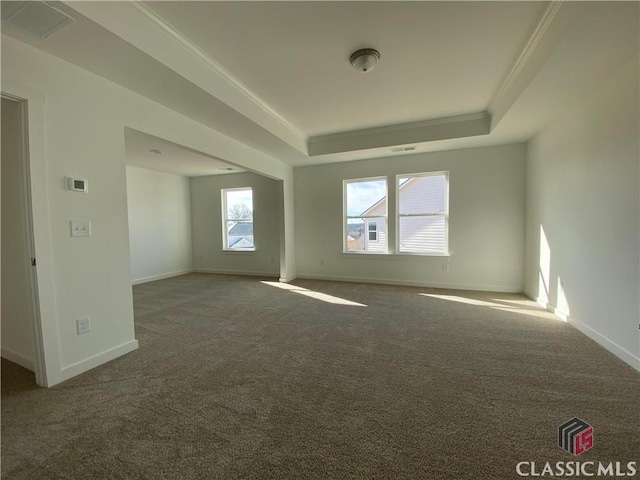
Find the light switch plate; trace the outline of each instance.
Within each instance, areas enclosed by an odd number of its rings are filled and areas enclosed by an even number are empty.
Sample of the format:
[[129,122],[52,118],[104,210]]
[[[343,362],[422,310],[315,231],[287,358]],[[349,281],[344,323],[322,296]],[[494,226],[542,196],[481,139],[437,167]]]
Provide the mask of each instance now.
[[88,220],[70,220],[71,237],[91,237],[91,222]]

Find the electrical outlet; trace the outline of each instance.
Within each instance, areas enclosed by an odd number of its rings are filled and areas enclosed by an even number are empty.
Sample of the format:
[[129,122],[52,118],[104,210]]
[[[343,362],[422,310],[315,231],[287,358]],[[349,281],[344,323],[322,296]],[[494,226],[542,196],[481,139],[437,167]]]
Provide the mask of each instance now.
[[88,315],[87,317],[76,319],[77,329],[77,334],[79,335],[91,332],[90,318]]
[[447,263],[442,263],[442,271],[444,272],[448,272],[449,270],[449,264]]

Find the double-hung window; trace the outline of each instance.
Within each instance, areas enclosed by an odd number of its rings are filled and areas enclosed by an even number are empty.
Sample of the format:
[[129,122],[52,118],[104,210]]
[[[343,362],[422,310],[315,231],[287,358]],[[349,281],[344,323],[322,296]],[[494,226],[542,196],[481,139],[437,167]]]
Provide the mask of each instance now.
[[439,255],[446,255],[448,251],[448,172],[435,172],[429,173],[396,176],[398,224],[397,247],[399,253],[411,253]]
[[224,250],[241,251],[251,251],[255,250],[253,223],[253,197],[252,188],[248,187],[238,188],[222,189],[222,216],[223,246]]
[[367,179],[344,180],[344,252],[367,252],[388,253],[387,236],[387,178],[371,178]]

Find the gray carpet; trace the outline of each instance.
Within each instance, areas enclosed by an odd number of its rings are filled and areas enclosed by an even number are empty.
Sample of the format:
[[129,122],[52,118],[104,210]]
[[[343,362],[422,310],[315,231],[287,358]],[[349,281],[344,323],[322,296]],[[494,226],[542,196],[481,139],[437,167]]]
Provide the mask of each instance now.
[[581,461],[636,461],[640,451],[639,374],[564,322],[545,312],[521,295],[461,292],[401,287],[297,280],[293,291],[264,283],[259,278],[192,274],[133,287],[139,350],[48,390],[35,387],[31,373],[2,359],[2,479],[497,479],[518,478],[514,468],[518,461],[552,462],[577,460],[557,446],[556,428],[575,415],[594,426],[595,447],[577,458]]

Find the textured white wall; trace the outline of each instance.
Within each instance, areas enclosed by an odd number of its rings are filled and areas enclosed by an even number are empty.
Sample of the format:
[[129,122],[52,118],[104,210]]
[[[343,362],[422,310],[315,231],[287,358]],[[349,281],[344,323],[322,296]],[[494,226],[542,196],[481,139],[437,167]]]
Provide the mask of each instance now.
[[24,174],[22,146],[23,137],[21,108],[19,103],[2,98],[1,181],[2,228],[1,247],[2,251],[1,280],[1,328],[2,356],[31,370],[34,370],[34,342],[32,334],[33,316],[30,273],[30,253],[28,249],[26,221],[27,217],[24,199]]
[[[243,173],[191,178],[192,231],[193,239],[193,265],[195,270],[224,273],[263,275],[276,277],[280,275],[280,221],[282,213],[279,182],[263,176],[248,172]],[[223,251],[222,227],[221,188],[252,187],[254,208],[254,238],[256,250],[252,252],[237,252]]]
[[191,214],[189,178],[135,167],[126,166],[130,249],[131,255],[131,277],[133,283],[141,283],[192,271]]
[[[514,144],[502,146],[409,155],[327,165],[295,168],[295,187],[297,266],[299,276],[341,280],[350,280],[503,291],[522,291],[524,266],[525,180],[526,144]],[[343,219],[343,179],[389,176],[389,212],[395,211],[395,174],[417,173],[449,170],[450,194],[449,258],[435,256],[342,254]],[[390,243],[395,234],[394,219],[390,217],[389,233]],[[449,271],[443,271],[442,263],[449,263]]]
[[528,295],[554,308],[582,331],[638,369],[640,365],[640,348],[638,326],[640,315],[640,270],[639,111],[639,64],[636,56],[579,103],[557,118],[529,143],[527,181],[527,237],[525,290]]

